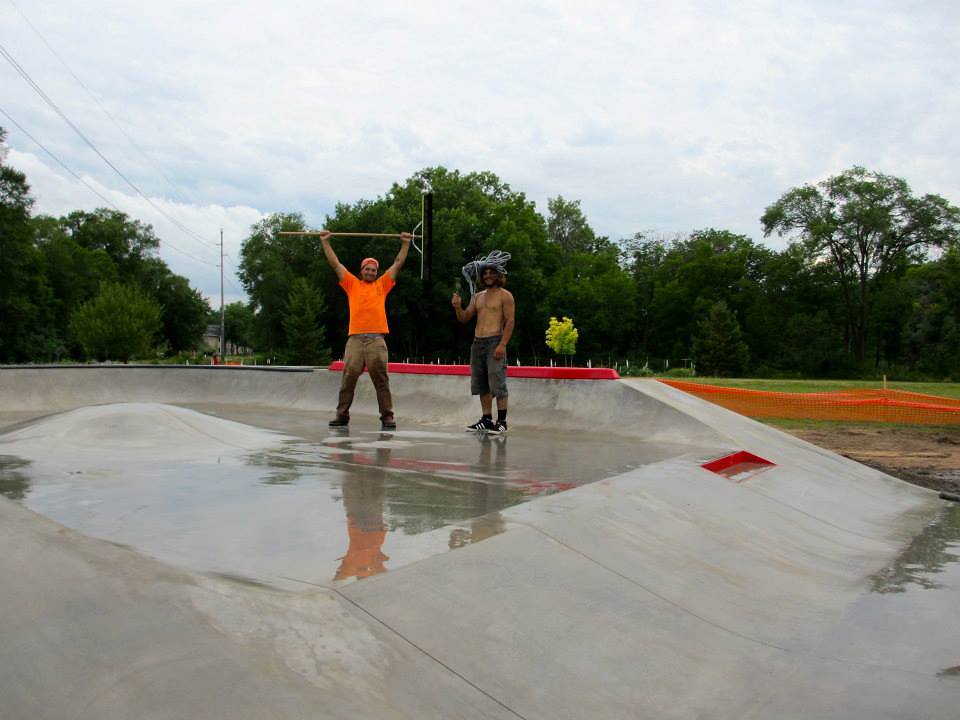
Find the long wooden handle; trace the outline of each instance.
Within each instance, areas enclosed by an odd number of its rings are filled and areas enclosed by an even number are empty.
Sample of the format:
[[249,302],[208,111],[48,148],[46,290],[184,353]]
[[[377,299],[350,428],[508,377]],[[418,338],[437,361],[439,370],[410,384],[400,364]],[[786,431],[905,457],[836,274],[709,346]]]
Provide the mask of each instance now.
[[[368,233],[346,232],[332,232],[329,236],[336,237],[373,237],[400,238],[403,236],[398,233]],[[321,234],[321,231],[281,231],[278,235],[297,236],[316,236]],[[412,237],[421,239],[422,235],[413,234]]]

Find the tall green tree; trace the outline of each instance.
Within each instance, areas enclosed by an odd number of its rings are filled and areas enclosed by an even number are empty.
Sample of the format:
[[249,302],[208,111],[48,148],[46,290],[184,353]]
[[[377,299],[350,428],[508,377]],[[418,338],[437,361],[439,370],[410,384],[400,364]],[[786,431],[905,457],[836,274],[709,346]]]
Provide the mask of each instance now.
[[[338,204],[323,225],[333,231],[391,233],[412,229],[420,221],[424,187],[431,186],[434,193],[434,236],[433,283],[429,286],[420,280],[420,254],[413,249],[387,304],[391,355],[400,358],[466,357],[472,333],[455,322],[449,298],[456,287],[465,292],[461,270],[466,263],[495,249],[512,253],[507,284],[517,301],[517,325],[511,345],[511,354],[542,352],[542,331],[549,315],[547,292],[550,278],[560,263],[560,251],[547,242],[545,223],[534,203],[489,172],[463,174],[437,167],[424,169],[401,183],[394,184],[382,197]],[[240,276],[257,316],[256,343],[262,349],[287,347],[282,319],[289,289],[296,277],[308,278],[327,298],[323,321],[331,345],[341,348],[346,337],[348,312],[346,300],[315,238],[279,236],[279,231],[306,229],[302,215],[275,215],[254,226],[241,251]],[[362,257],[378,257],[382,269],[392,263],[400,247],[397,241],[380,238],[333,238],[333,246],[345,268],[356,274]]]
[[210,306],[209,302],[198,290],[191,288],[187,279],[172,272],[164,262],[158,258],[151,258],[143,263],[141,270],[141,281],[143,289],[161,306],[161,334],[169,351],[175,353],[194,350],[200,347],[206,327]]
[[691,339],[696,333],[697,319],[707,314],[715,303],[722,300],[736,315],[743,315],[760,298],[764,263],[769,259],[770,251],[757,245],[745,236],[718,229],[706,229],[669,240],[642,242],[632,247],[629,270],[648,304],[640,312],[647,335],[647,349],[653,357],[673,359],[689,357],[691,353]]
[[147,356],[155,345],[157,336],[161,329],[161,307],[143,292],[134,287],[117,283],[103,283],[96,298],[80,306],[72,317],[70,327],[73,334],[88,356],[101,360],[117,360],[126,362],[133,358],[142,358]]
[[775,232],[781,235],[796,233],[811,260],[828,263],[834,271],[843,295],[848,346],[858,363],[862,363],[865,357],[872,310],[872,281],[906,262],[918,262],[930,247],[942,247],[957,240],[960,230],[960,210],[938,195],[914,196],[905,180],[856,166],[815,185],[807,185],[789,190],[765,210],[761,220],[766,237]]
[[909,269],[901,286],[900,300],[909,306],[909,312],[905,313],[901,343],[902,359],[904,366],[925,375],[956,380],[960,377],[960,247],[954,246],[935,261]]
[[636,287],[630,276],[620,265],[618,251],[612,247],[594,252],[574,252],[552,278],[548,293],[549,305],[553,313],[590,320],[580,323],[580,356],[596,359],[609,354],[628,353],[636,336]]
[[287,345],[285,355],[286,362],[297,365],[318,365],[330,363],[331,353],[325,342],[325,329],[321,322],[325,307],[325,301],[321,291],[304,278],[297,278],[292,285],[285,308],[283,323]]
[[105,208],[98,208],[91,212],[75,211],[60,219],[59,223],[62,230],[84,249],[104,251],[115,263],[119,276],[129,281],[140,277],[148,260],[157,256],[160,241],[154,232],[152,226],[131,218],[122,212]]
[[749,346],[752,371],[767,374],[797,374],[820,377],[838,377],[848,375],[853,368],[843,343],[843,306],[831,272],[821,264],[809,264],[802,248],[794,244],[780,252],[767,255],[760,266],[759,293],[752,302],[742,308],[744,338]]
[[251,308],[255,314],[252,336],[254,347],[266,351],[281,351],[286,344],[283,326],[283,318],[290,289],[296,277],[318,277],[326,264],[319,243],[315,238],[280,236],[280,231],[300,231],[308,229],[302,215],[295,213],[274,213],[251,226],[251,234],[243,242],[238,275],[250,299]]
[[95,296],[103,282],[119,282],[138,286],[162,307],[163,341],[169,352],[193,350],[200,344],[205,326],[205,315],[209,308],[208,302],[199,292],[190,287],[187,279],[173,273],[157,253],[159,241],[150,227],[118,211],[99,209],[92,212],[74,212],[60,218],[41,216],[32,220],[34,242],[44,260],[47,279],[53,291],[55,316],[54,327],[60,337],[69,337],[68,327],[72,313],[82,304]]
[[568,256],[572,253],[592,252],[597,242],[597,237],[594,231],[590,226],[580,206],[582,202],[578,200],[568,201],[559,195],[555,198],[548,199],[547,235],[550,242],[555,244],[561,249],[564,256]]
[[47,359],[56,354],[56,343],[50,326],[52,298],[43,270],[42,259],[33,244],[30,226],[30,214],[34,202],[25,175],[6,163],[5,130],[0,126],[0,362],[20,362],[36,357]]
[[742,338],[741,330],[736,317],[724,301],[720,300],[711,306],[708,313],[698,324],[698,331],[693,340],[693,355],[698,372],[702,375],[718,377],[735,376],[742,374],[746,367],[749,356],[749,350]]
[[117,266],[107,252],[102,249],[89,250],[80,246],[63,228],[59,220],[49,216],[42,215],[32,219],[34,243],[43,259],[46,278],[53,294],[53,329],[66,345],[70,355],[77,356],[81,349],[69,345],[69,317],[77,307],[96,296],[101,283],[119,281]]
[[[224,340],[235,349],[244,348],[248,349],[253,347],[252,334],[254,319],[254,313],[247,304],[240,301],[228,304],[224,308]],[[219,323],[220,319],[218,314],[215,322]]]

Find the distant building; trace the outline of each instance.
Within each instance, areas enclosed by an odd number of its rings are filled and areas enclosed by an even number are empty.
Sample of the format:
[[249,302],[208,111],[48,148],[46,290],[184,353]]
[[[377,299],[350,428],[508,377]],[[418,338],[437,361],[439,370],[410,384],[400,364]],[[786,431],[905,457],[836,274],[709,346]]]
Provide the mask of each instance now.
[[[220,349],[220,324],[212,324],[206,326],[202,341],[202,351],[208,353],[212,352],[217,353]],[[231,355],[242,354],[246,354],[250,351],[248,348],[224,341],[224,352]]]
[[207,326],[203,336],[203,349],[210,351],[219,352],[220,346],[220,324],[207,325]]

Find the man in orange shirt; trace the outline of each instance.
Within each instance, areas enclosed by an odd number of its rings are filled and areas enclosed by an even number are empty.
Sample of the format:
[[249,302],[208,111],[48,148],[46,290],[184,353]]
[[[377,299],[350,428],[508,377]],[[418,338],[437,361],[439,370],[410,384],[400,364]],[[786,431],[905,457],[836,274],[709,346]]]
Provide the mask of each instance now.
[[410,233],[401,233],[402,246],[393,263],[382,276],[378,277],[379,263],[375,258],[365,258],[361,263],[360,279],[349,272],[339,261],[329,242],[331,232],[323,231],[320,236],[326,258],[338,277],[340,285],[347,295],[349,306],[349,334],[344,353],[344,368],[335,419],[329,422],[329,427],[346,427],[349,423],[349,410],[353,401],[356,384],[366,365],[376,391],[382,430],[396,430],[387,366],[388,356],[385,335],[389,332],[385,309],[386,297],[395,285],[398,274],[406,259],[412,238]]

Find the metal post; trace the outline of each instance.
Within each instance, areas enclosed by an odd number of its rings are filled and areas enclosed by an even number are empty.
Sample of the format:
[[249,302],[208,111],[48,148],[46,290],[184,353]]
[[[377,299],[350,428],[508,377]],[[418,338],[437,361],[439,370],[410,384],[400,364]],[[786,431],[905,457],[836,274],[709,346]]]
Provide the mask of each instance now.
[[225,339],[225,319],[224,296],[223,269],[224,271],[223,248],[223,230],[221,227],[220,234],[220,288],[221,304],[220,308],[221,312],[220,335],[220,357],[222,363],[224,361]]
[[422,234],[424,271],[423,276],[425,287],[430,289],[432,281],[433,232],[432,217],[433,219],[433,192],[426,192],[423,197],[424,207],[424,216]]

